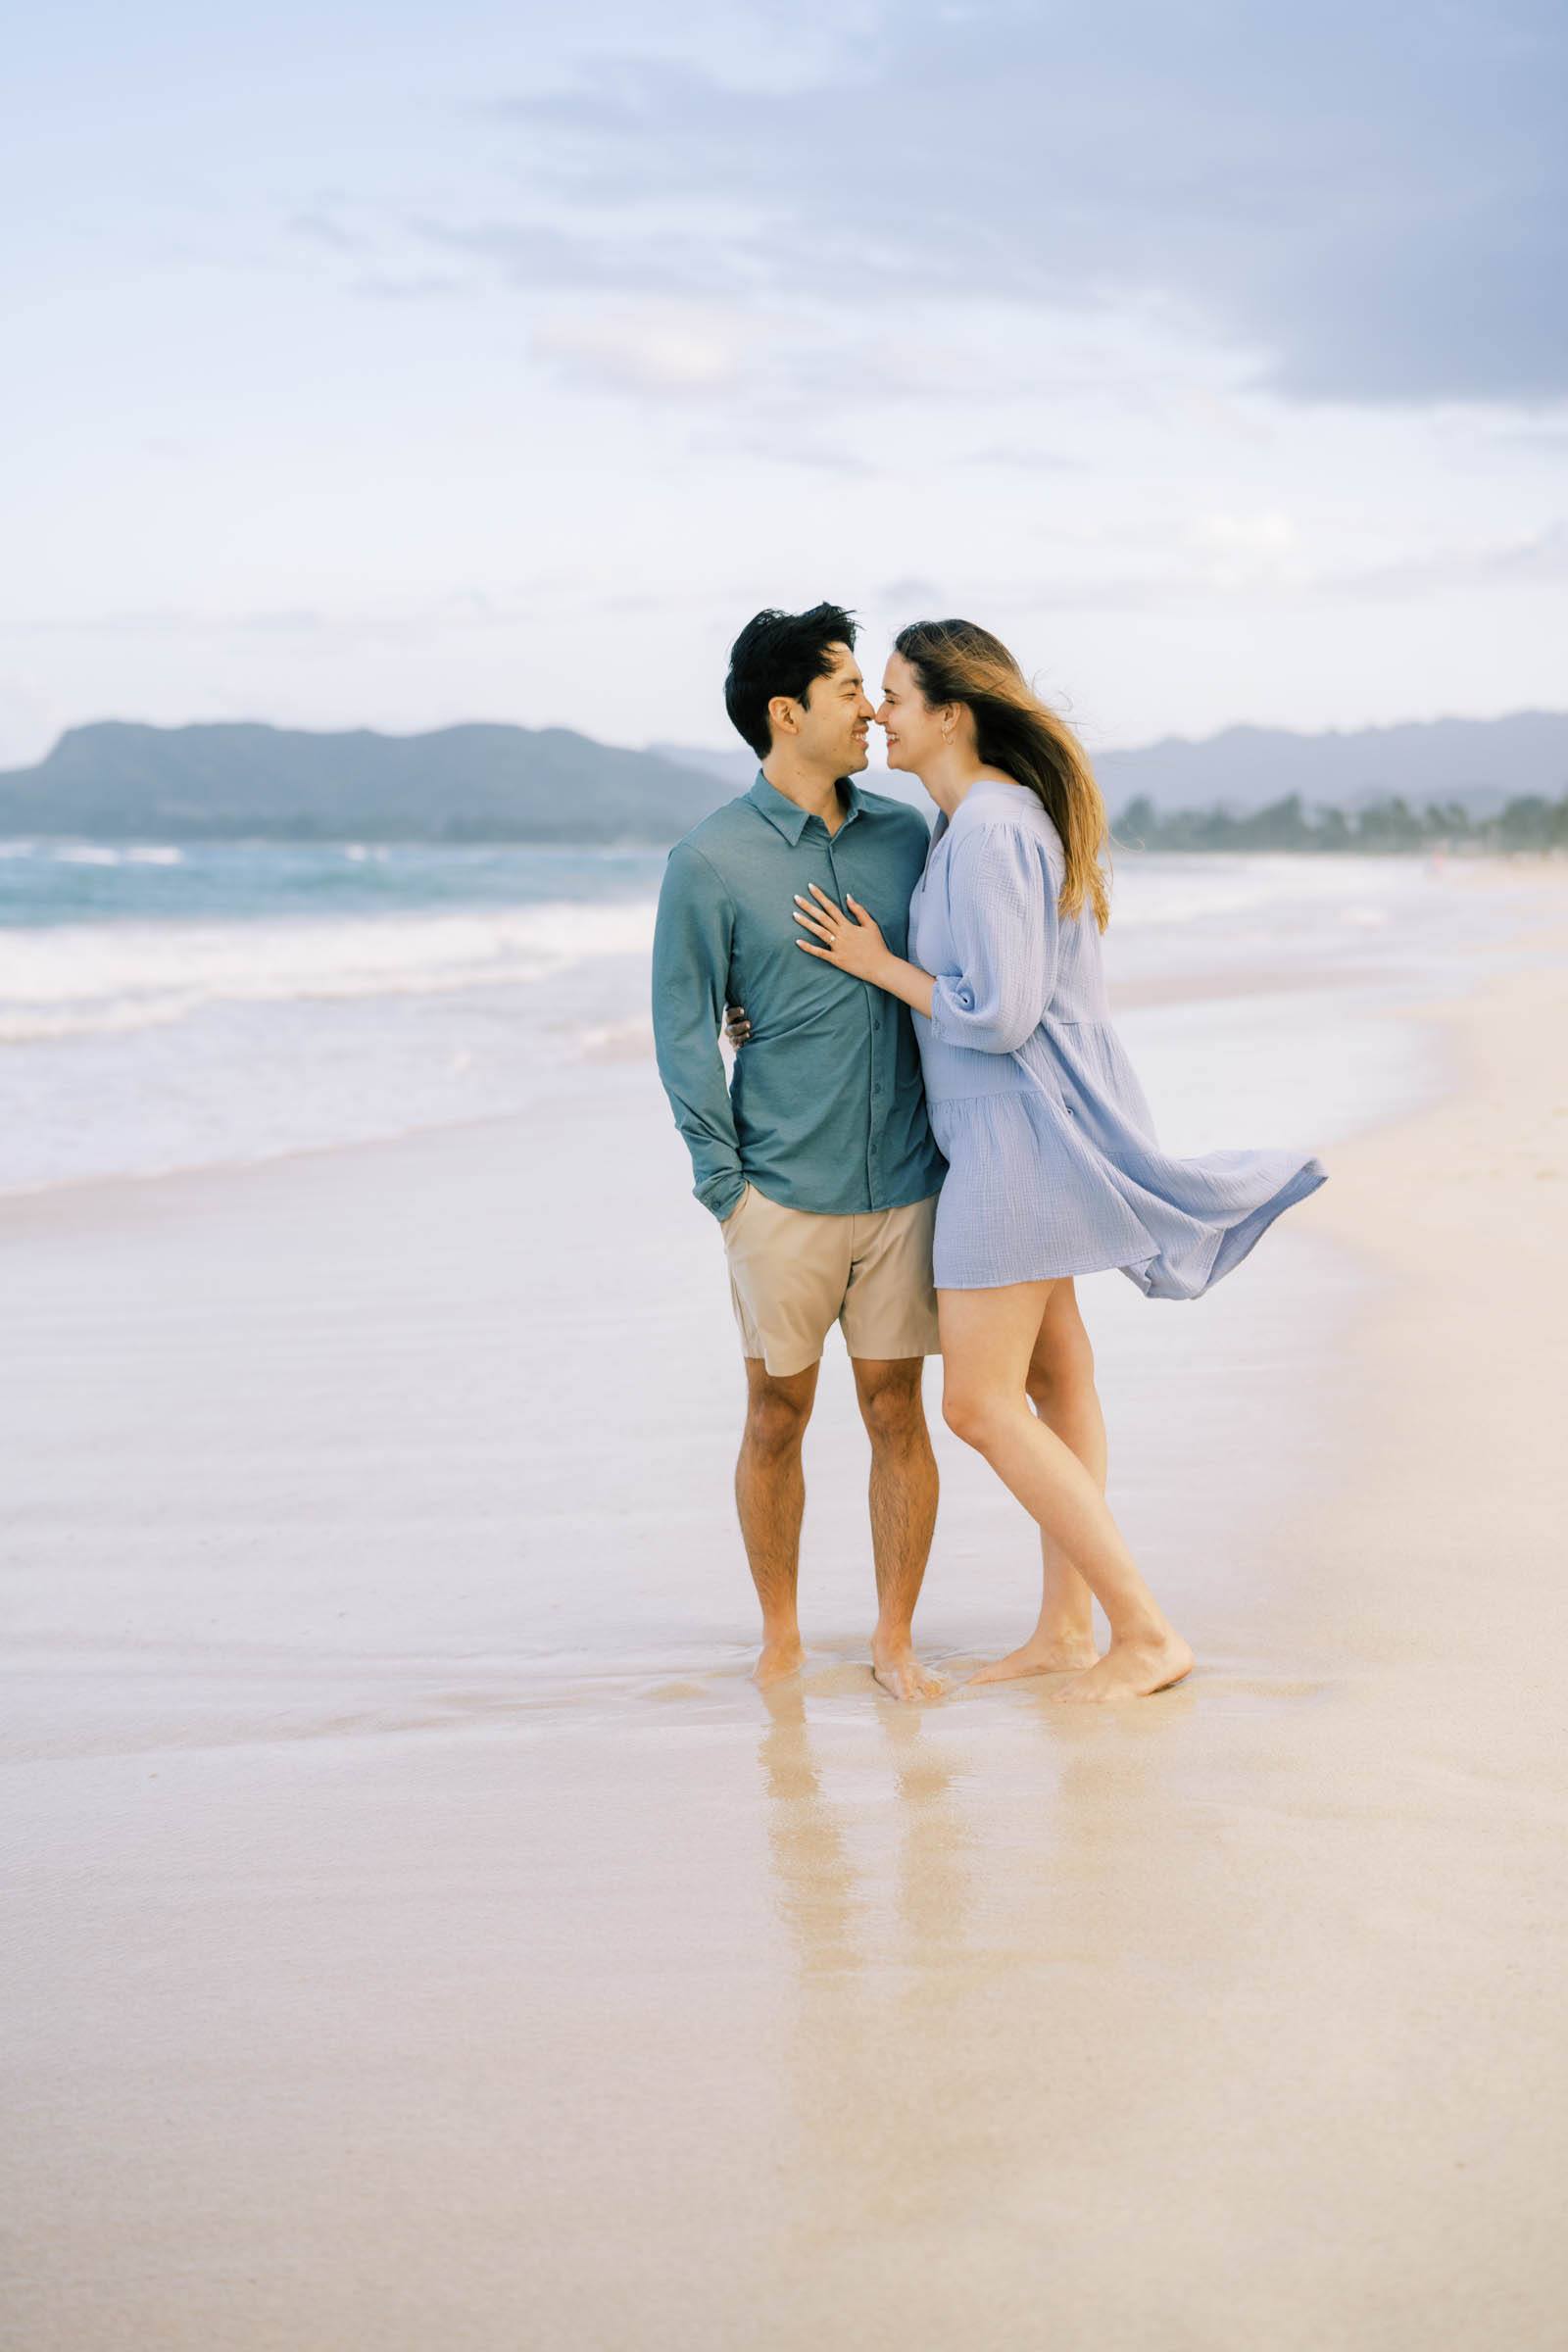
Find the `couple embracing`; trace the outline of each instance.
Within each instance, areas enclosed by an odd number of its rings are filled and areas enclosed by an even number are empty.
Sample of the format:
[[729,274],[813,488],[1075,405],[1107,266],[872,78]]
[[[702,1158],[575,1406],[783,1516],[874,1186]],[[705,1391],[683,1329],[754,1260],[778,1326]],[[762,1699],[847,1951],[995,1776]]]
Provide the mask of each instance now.
[[[870,1509],[878,1606],[871,1660],[878,1682],[903,1700],[941,1695],[943,1685],[916,1657],[911,1627],[934,1529],[939,1484],[920,1395],[925,1355],[943,1355],[943,1418],[991,1467],[1040,1528],[1045,1586],[1038,1624],[1024,1644],[972,1679],[1055,1673],[1054,1699],[1099,1703],[1147,1696],[1187,1675],[1194,1655],[1146,1584],[1104,1499],[1105,1431],[1073,1278],[1114,1266],[1151,1298],[1195,1298],[1241,1261],[1274,1218],[1325,1181],[1320,1162],[1284,1152],[1229,1152],[1181,1160],[1160,1152],[1143,1091],[1108,1021],[1100,945],[1108,914],[1105,809],[1085,752],[994,636],[966,620],[916,623],[899,633],[874,709],[856,660],[853,617],[827,603],[800,615],[761,612],[735,640],[724,693],[730,719],[761,762],[753,787],[696,825],[668,855],[652,957],[658,1070],[693,1160],[696,1198],[719,1220],[750,1395],[734,1491],[764,1626],[756,1679],[765,1686],[802,1665],[796,1595],[805,1491],[801,1450],[829,1326],[841,1322],[871,1449]],[[858,787],[873,721],[885,731],[888,766],[917,776],[938,811],[931,829],[912,807]],[[1110,1631],[1102,1657],[1093,1635],[1096,1598]],[[737,1049],[726,1084],[719,1030]]]

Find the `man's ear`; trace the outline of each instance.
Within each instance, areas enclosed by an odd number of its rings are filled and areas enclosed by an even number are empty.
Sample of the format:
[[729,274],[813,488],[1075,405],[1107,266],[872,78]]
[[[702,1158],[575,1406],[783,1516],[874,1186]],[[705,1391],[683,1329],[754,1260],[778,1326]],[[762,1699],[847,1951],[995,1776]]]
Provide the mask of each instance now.
[[768,715],[775,740],[782,734],[794,735],[799,732],[798,707],[793,698],[780,696],[771,699],[767,707]]

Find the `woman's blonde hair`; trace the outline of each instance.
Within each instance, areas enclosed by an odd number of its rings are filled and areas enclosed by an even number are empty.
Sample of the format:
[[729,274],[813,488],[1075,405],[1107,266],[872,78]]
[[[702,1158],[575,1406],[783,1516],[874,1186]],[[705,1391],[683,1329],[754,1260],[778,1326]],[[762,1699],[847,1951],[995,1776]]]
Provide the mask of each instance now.
[[1074,733],[1033,691],[1008,650],[990,632],[961,618],[911,623],[895,638],[896,651],[910,664],[928,707],[961,702],[973,712],[980,760],[1035,792],[1057,830],[1065,855],[1065,874],[1057,905],[1063,917],[1076,916],[1088,904],[1102,932],[1109,918],[1109,895],[1102,858],[1108,836],[1106,808],[1088,758]]

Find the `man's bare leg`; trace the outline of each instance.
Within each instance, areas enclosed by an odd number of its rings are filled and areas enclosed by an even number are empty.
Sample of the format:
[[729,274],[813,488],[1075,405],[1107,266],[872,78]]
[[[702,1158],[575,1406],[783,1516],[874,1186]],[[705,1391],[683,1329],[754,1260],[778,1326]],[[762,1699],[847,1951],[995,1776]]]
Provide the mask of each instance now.
[[[1026,1376],[1026,1392],[1038,1417],[1071,1449],[1104,1494],[1107,1457],[1105,1426],[1094,1376],[1094,1356],[1069,1277],[1053,1284]],[[1009,1654],[979,1669],[969,1680],[977,1684],[1080,1669],[1094,1664],[1098,1655],[1093,1629],[1093,1596],[1087,1584],[1051,1535],[1041,1527],[1043,1593],[1038,1623],[1026,1642]]]
[[895,1696],[906,1700],[941,1696],[947,1685],[921,1665],[912,1648],[912,1620],[930,1550],[938,1503],[938,1472],[924,1413],[921,1387],[924,1357],[902,1359],[852,1359],[859,1407],[871,1442],[869,1503],[879,1612],[872,1640],[873,1671],[878,1682]]
[[799,1669],[805,1660],[798,1626],[797,1601],[800,1540],[805,1502],[802,1444],[813,1403],[820,1365],[787,1376],[769,1375],[762,1358],[745,1358],[749,1407],[735,1474],[735,1493],[743,1539],[762,1613],[762,1646],[753,1678],[762,1688]]

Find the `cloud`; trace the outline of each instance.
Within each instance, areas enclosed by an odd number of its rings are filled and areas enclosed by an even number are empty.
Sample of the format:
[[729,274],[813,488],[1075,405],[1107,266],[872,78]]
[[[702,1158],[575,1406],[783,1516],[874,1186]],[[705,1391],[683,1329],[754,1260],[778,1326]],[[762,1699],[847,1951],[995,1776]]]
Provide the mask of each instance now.
[[1494,436],[1497,442],[1551,456],[1568,457],[1568,419],[1559,422],[1544,421],[1537,423],[1502,428]]
[[992,443],[967,453],[959,462],[975,467],[997,467],[1011,473],[1059,474],[1087,471],[1083,461],[1054,453],[1030,444]]
[[363,235],[350,230],[329,211],[319,208],[295,214],[285,225],[289,234],[340,254],[355,254],[368,250],[370,240]]
[[550,293],[605,292],[710,299],[737,293],[737,266],[712,239],[613,216],[605,226],[564,225],[549,218],[463,224],[423,216],[408,222],[408,233],[416,240],[475,263],[517,290]]
[[453,299],[466,291],[461,278],[429,271],[398,272],[394,270],[379,270],[356,281],[353,290],[357,295],[373,300],[402,303]]
[[1568,521],[1559,520],[1529,536],[1479,546],[1440,549],[1396,563],[1336,573],[1319,579],[1316,590],[1322,594],[1403,600],[1416,596],[1490,588],[1503,588],[1568,579]]
[[1568,521],[1555,521],[1535,535],[1478,545],[1435,548],[1396,562],[1334,567],[1309,564],[1292,518],[1268,514],[1251,517],[1210,516],[1190,533],[1187,556],[1158,565],[1115,571],[1056,566],[1006,576],[904,577],[883,583],[876,592],[880,609],[906,613],[915,610],[1016,615],[1052,612],[1175,612],[1200,605],[1219,607],[1240,602],[1250,608],[1410,602],[1456,591],[1486,591],[1568,578]]
[[932,610],[942,601],[945,592],[938,582],[921,575],[908,575],[892,579],[881,584],[877,592],[878,605],[884,610],[898,611],[918,609],[922,612]]
[[[855,322],[780,307],[627,296],[618,300],[563,304],[543,312],[530,339],[534,355],[578,389],[709,404],[719,414],[704,418],[705,448],[727,430],[733,449],[796,462],[809,451],[838,469],[863,469],[847,452],[836,454],[820,429],[854,409],[910,406],[929,398],[958,398],[975,382],[972,361],[950,350],[907,343],[894,334],[866,335]],[[989,378],[994,394],[1015,387],[1000,369]]]
[[520,592],[503,599],[479,589],[462,588],[423,598],[410,598],[358,609],[328,610],[304,606],[219,611],[167,607],[12,620],[0,625],[10,634],[50,637],[186,639],[279,638],[308,643],[385,642],[421,645],[443,633],[512,628],[545,606],[544,593]]
[[735,325],[720,314],[667,312],[558,318],[539,326],[532,339],[535,353],[558,364],[562,371],[589,389],[626,390],[642,395],[687,395],[728,390],[746,373],[746,355]]
[[1302,13],[1222,0],[1200,11],[1117,0],[1090,16],[1001,0],[957,8],[914,0],[855,23],[812,81],[740,86],[704,63],[662,57],[600,58],[573,87],[505,100],[501,114],[525,139],[521,170],[531,208],[593,226],[442,229],[518,280],[800,306],[828,317],[983,303],[1126,317],[1213,339],[1246,356],[1258,383],[1298,402],[1543,402],[1568,393],[1568,343],[1551,290],[1568,275],[1568,150],[1557,101],[1568,24],[1541,0],[1453,0],[1436,9],[1401,0],[1375,10],[1337,0]]

